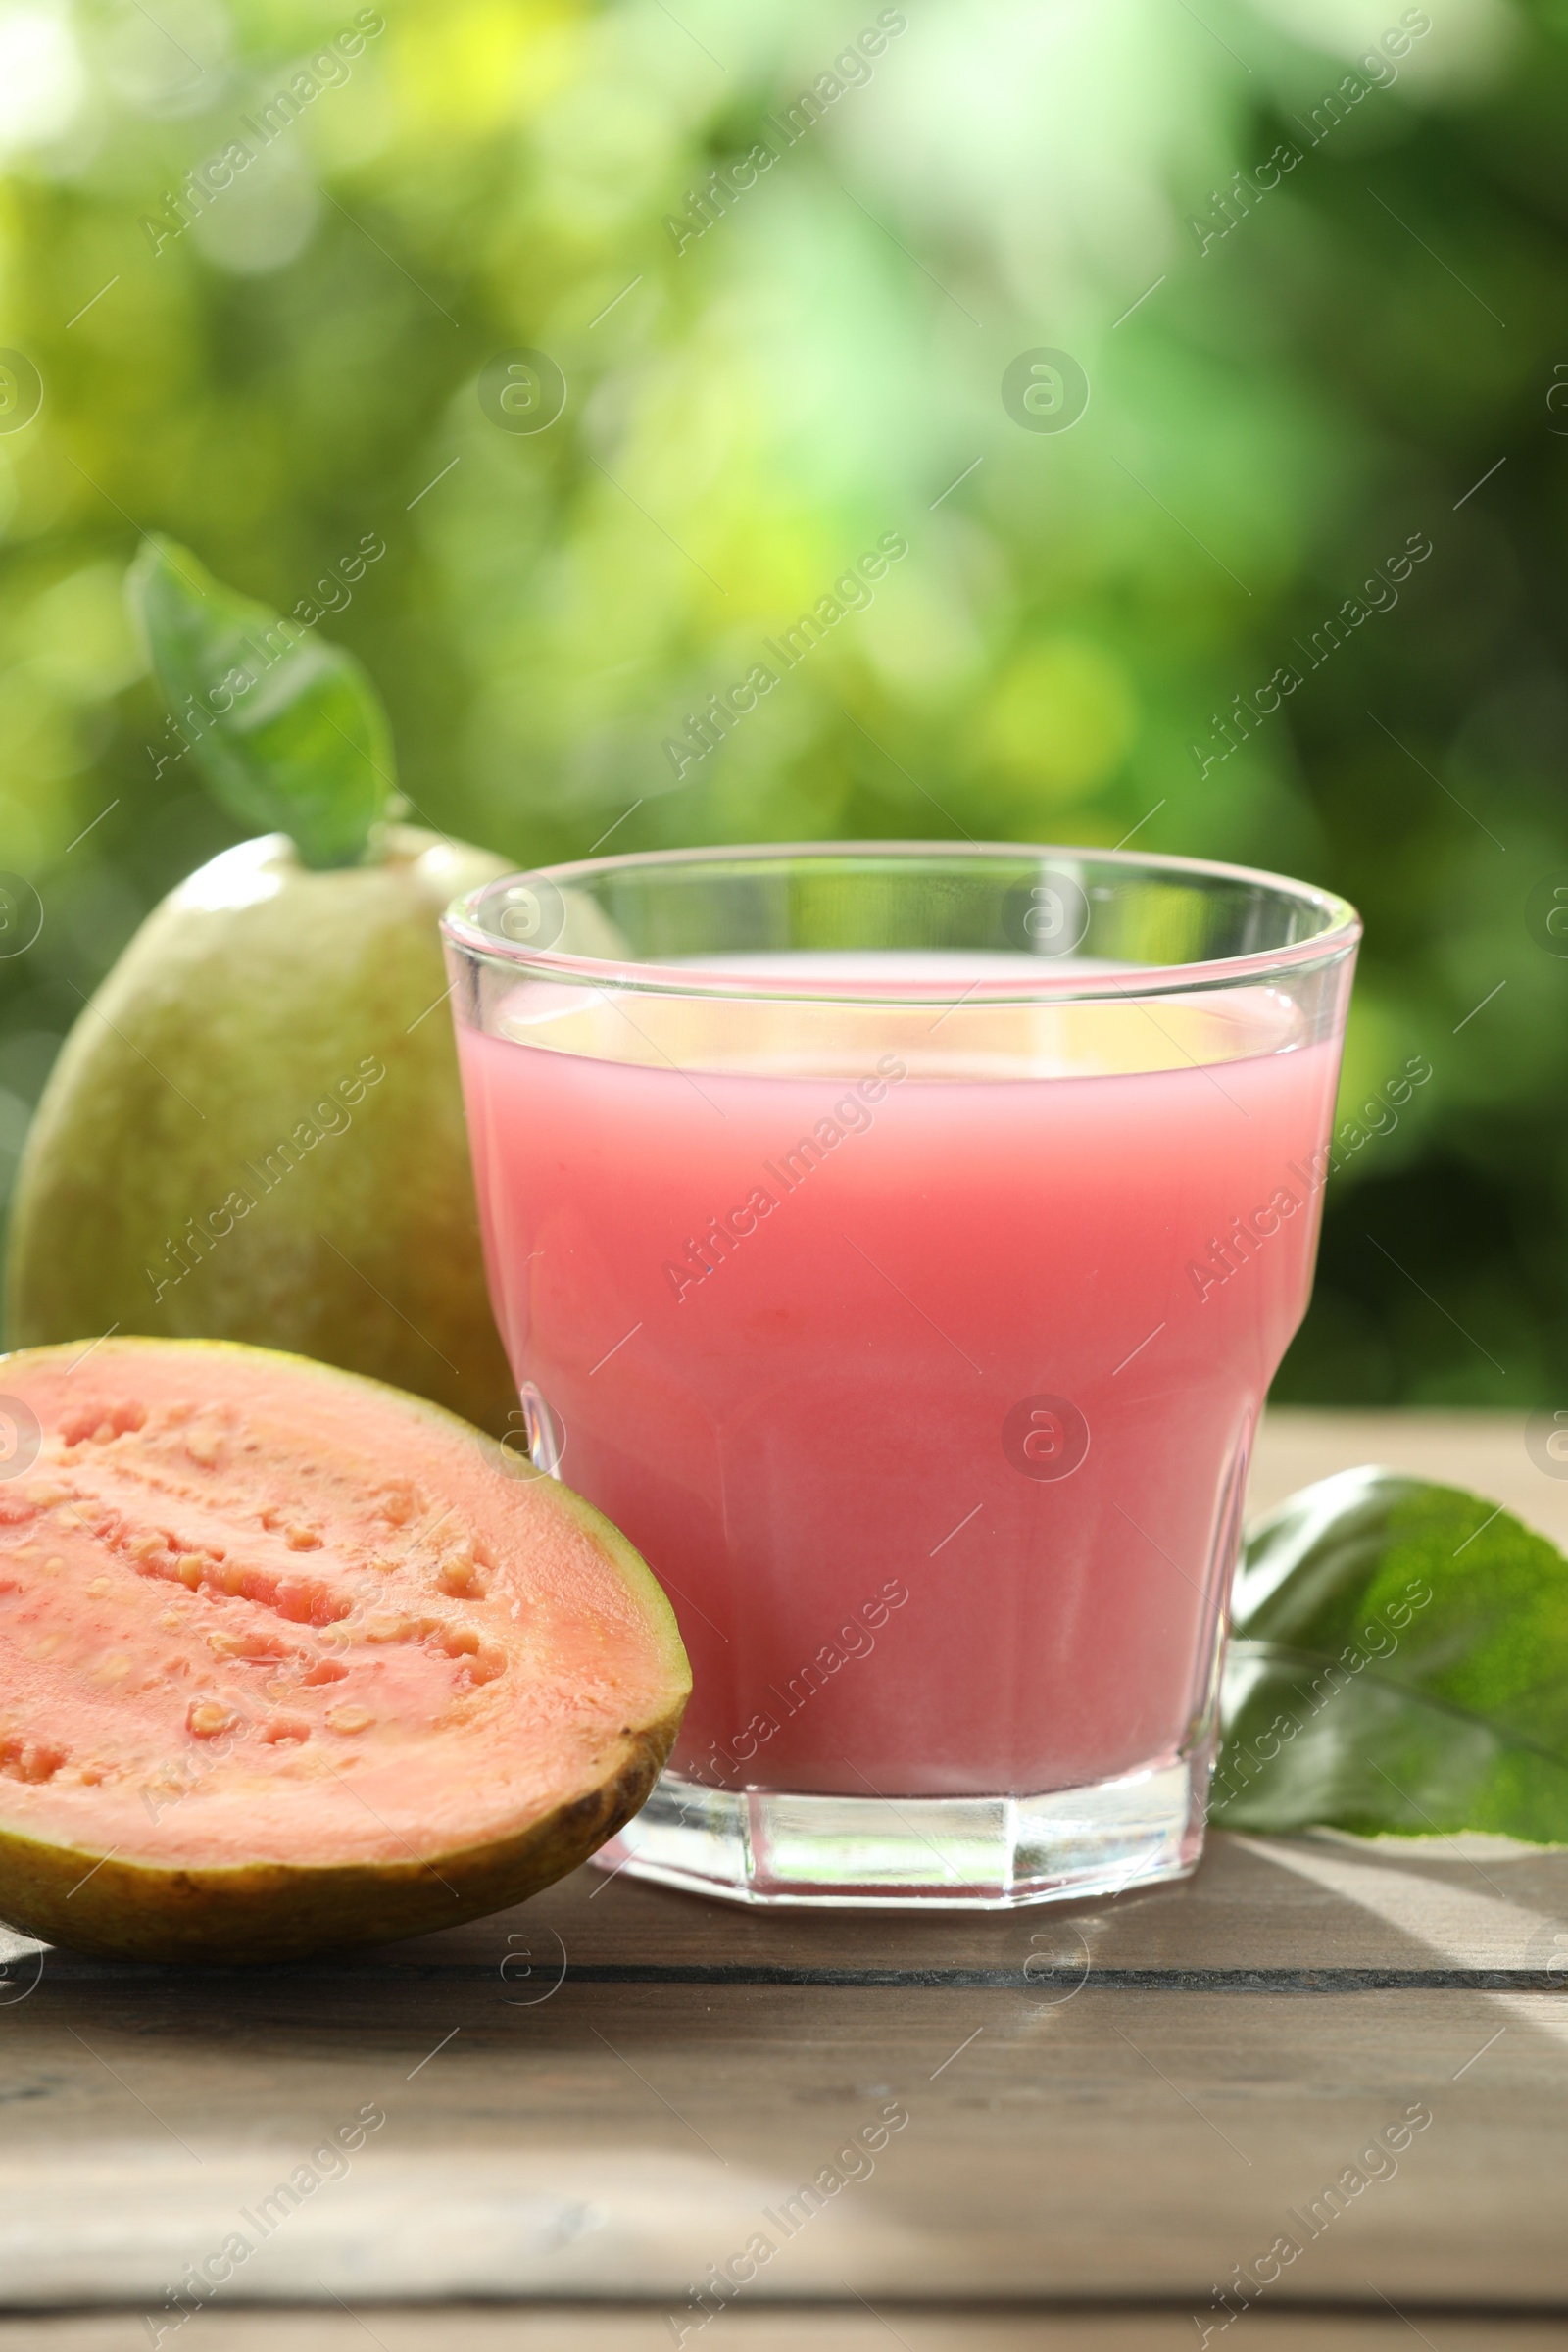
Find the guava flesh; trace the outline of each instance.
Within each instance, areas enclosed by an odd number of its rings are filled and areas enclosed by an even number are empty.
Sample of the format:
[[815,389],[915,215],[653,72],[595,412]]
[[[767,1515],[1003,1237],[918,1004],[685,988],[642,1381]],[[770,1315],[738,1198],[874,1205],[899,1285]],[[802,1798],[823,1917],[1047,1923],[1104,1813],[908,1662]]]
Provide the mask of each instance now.
[[229,1344],[114,1341],[0,1356],[0,1397],[31,1464],[0,1484],[0,1916],[59,1941],[140,1956],[251,1959],[420,1932],[511,1903],[582,1860],[640,1805],[669,1749],[690,1679],[667,1600],[629,1544],[576,1497],[437,1407],[302,1359]]

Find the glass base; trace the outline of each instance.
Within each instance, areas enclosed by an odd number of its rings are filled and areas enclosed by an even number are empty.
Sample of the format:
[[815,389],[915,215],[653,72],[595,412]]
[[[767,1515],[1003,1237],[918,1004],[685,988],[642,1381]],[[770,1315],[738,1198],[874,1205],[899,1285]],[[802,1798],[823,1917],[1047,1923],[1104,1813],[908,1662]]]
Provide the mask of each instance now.
[[1097,1784],[1033,1795],[890,1798],[716,1789],[666,1772],[642,1812],[593,1858],[597,1867],[731,1901],[753,1904],[916,1908],[998,1909],[1104,1895],[1188,1875],[1200,1855],[1213,1747],[1206,1741],[1201,1750],[1164,1765]]

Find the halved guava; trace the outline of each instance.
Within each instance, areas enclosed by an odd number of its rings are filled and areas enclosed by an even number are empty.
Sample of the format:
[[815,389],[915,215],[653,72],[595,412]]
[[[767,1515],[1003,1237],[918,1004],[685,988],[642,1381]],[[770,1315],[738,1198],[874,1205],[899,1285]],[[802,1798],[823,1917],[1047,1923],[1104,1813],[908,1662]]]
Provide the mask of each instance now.
[[249,1962],[416,1935],[513,1904],[576,1866],[637,1812],[669,1751],[691,1682],[670,1605],[635,1550],[588,1504],[437,1406],[314,1361],[232,1343],[112,1340],[0,1355],[0,1413],[17,1436],[0,1482],[0,1918],[82,1950],[153,1959]]

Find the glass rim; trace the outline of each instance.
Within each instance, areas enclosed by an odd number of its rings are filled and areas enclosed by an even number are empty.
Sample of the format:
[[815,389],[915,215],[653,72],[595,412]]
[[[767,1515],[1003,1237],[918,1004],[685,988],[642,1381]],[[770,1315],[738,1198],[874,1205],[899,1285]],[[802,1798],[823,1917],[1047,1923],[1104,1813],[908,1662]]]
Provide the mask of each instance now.
[[561,984],[709,998],[916,1004],[954,1003],[954,985],[926,975],[728,972],[683,961],[581,956],[498,936],[477,919],[478,906],[494,892],[539,881],[559,891],[612,873],[829,860],[893,865],[919,860],[1109,865],[1154,878],[1230,881],[1262,890],[1320,916],[1318,929],[1280,947],[1179,963],[1086,968],[1067,958],[1038,957],[1040,970],[973,979],[959,992],[964,1004],[1102,1001],[1219,988],[1311,971],[1352,953],[1362,935],[1362,920],[1352,904],[1333,892],[1259,868],[1170,854],[1104,849],[1083,844],[869,840],[710,845],[618,854],[528,868],[495,878],[453,901],[440,918],[443,937],[465,954]]

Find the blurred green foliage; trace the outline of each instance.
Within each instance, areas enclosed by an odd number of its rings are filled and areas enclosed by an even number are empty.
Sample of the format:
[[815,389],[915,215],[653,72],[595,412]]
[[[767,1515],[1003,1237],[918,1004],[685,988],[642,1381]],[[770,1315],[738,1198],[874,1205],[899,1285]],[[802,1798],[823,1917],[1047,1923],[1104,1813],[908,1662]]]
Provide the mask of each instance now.
[[[1568,1382],[1568,970],[1526,900],[1568,857],[1565,602],[1557,556],[1568,509],[1568,326],[1563,318],[1568,7],[1467,0],[1403,11],[1391,0],[910,0],[905,11],[760,0],[387,0],[383,13],[272,0],[4,0],[0,15],[0,865],[33,881],[46,916],[35,944],[0,962],[0,1183],[63,1032],[144,911],[233,833],[170,736],[120,593],[141,532],[169,531],[225,580],[357,651],[386,695],[414,810],[523,860],[704,840],[907,834],[1140,844],[1300,872],[1352,896],[1369,920],[1343,1103],[1348,1116],[1419,1054],[1435,1075],[1333,1180],[1316,1304],[1280,1380],[1292,1398],[1540,1403]],[[910,552],[715,749],[697,760],[688,719],[887,532]],[[1034,430],[1001,395],[1008,364],[1040,347],[1068,351],[1089,376],[1088,410],[1067,430]],[[1285,666],[1303,682],[1229,751],[1217,721]],[[1388,597],[1361,586],[1416,533],[1433,551]]]

